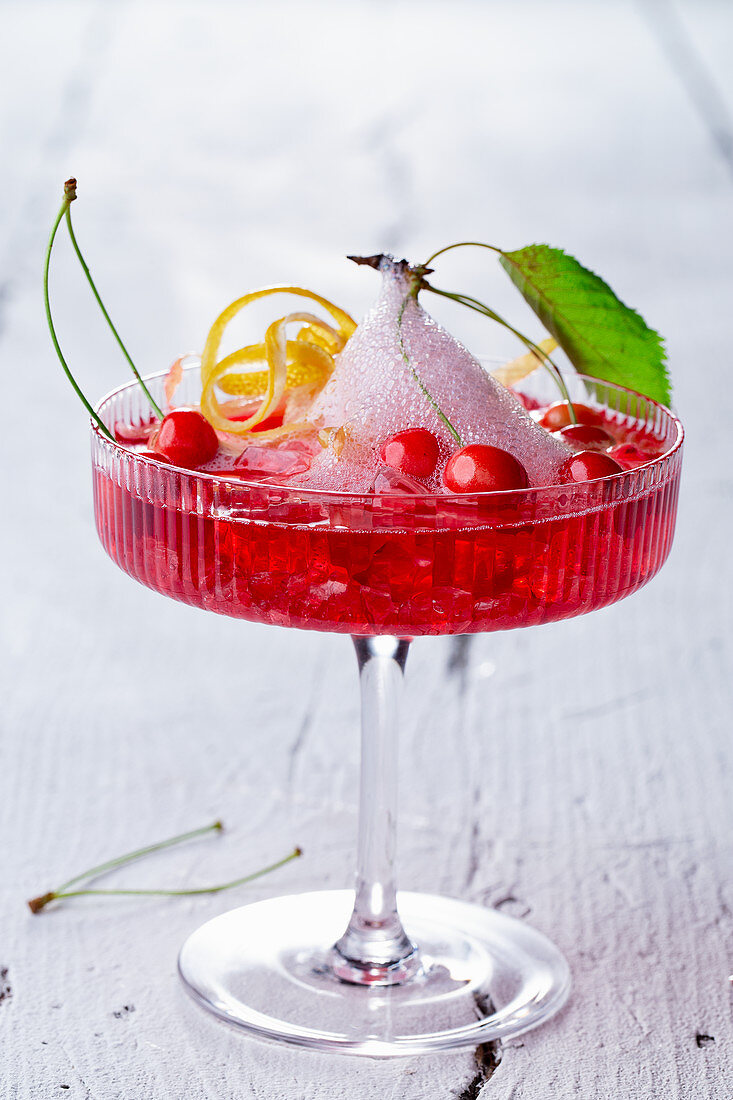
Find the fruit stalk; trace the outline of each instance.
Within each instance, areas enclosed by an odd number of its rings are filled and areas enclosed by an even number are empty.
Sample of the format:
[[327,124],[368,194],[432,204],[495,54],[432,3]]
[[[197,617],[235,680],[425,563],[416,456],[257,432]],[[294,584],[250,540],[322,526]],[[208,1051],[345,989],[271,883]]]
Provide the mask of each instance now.
[[85,396],[76,381],[65,359],[60,347],[52,317],[49,294],[49,274],[52,249],[59,225],[68,212],[70,205],[76,198],[76,180],[72,178],[65,182],[63,200],[53,225],[45,252],[43,282],[45,312],[51,338],[55,350],[64,371],[74,390],[92,419],[105,436],[114,441],[114,437]]
[[423,274],[427,274],[430,270],[426,265],[431,263],[440,256],[454,249],[464,247],[478,247],[490,250],[501,255],[503,254],[503,250],[497,247],[484,242],[470,241],[463,241],[446,246],[435,252],[430,256],[423,266]]
[[246,884],[278,869],[302,855],[302,850],[297,846],[288,855],[265,867],[249,874],[221,884],[194,888],[176,889],[103,889],[87,888],[70,891],[66,890],[54,891],[33,900],[27,904],[33,913],[39,912],[49,901],[85,896],[163,896],[170,897],[193,896],[219,893]]
[[30,900],[28,904],[33,912],[37,912],[69,887],[85,879],[91,879],[130,863],[145,856],[188,841],[213,832],[222,832],[224,827],[222,821],[218,820],[213,823],[140,848],[92,867],[74,876],[63,883],[53,891]]
[[78,244],[72,224],[70,204],[66,209],[65,215],[68,232],[75,252],[99,307],[112,333],[131,369],[157,416],[162,420],[164,415],[161,409],[154,399],[135,365],[106,309]]
[[185,896],[221,892],[249,882],[281,867],[303,854],[298,846],[285,857],[266,867],[234,880],[212,886],[184,889],[100,889],[86,888],[74,890],[68,889],[83,880],[90,880],[149,855],[203,836],[213,832],[222,833],[224,825],[218,820],[213,823],[140,848],[92,867],[74,876],[55,889],[28,901],[31,912],[37,914],[52,901],[67,898],[94,895],[117,896]]

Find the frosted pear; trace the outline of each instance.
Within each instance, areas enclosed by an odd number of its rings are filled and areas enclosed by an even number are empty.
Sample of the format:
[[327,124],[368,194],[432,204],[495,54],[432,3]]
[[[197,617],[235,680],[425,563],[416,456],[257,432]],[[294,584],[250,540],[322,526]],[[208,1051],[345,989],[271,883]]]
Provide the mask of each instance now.
[[[321,427],[340,429],[337,446],[329,446],[316,456],[308,473],[297,477],[298,482],[310,487],[368,493],[382,464],[378,449],[389,436],[407,428],[419,427],[431,430],[440,443],[440,460],[428,487],[440,492],[445,461],[461,445],[484,442],[511,452],[525,467],[532,487],[556,483],[559,467],[572,451],[535,423],[518,400],[485,370],[474,356],[424,310],[410,292],[409,267],[385,256],[380,265],[383,283],[377,302],[351,337],[338,359],[331,379],[314,401],[307,418]],[[460,445],[421,387],[420,382],[458,433]]]

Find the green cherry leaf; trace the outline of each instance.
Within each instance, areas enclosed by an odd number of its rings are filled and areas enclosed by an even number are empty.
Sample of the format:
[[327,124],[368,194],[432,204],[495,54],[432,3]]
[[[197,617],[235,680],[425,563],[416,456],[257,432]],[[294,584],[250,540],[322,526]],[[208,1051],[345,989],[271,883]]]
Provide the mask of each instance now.
[[546,328],[555,338],[577,370],[592,377],[632,389],[664,404],[670,404],[671,386],[665,363],[666,355],[662,339],[656,331],[648,327],[640,315],[622,302],[602,279],[562,250],[541,243],[500,254],[500,263]]

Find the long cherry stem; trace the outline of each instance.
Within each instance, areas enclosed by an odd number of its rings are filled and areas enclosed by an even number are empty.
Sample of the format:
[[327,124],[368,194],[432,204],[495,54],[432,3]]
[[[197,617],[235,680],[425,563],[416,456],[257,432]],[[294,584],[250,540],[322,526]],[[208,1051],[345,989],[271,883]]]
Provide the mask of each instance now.
[[222,832],[223,824],[218,820],[211,824],[135,850],[95,866],[71,878],[55,889],[30,900],[28,904],[33,913],[38,913],[50,902],[58,899],[92,895],[119,896],[187,896],[221,892],[244,884],[279,868],[302,854],[301,848],[297,847],[285,857],[266,867],[242,877],[218,885],[183,889],[103,889],[87,888],[69,891],[70,887],[83,880],[89,880],[126,865],[138,859],[213,832]]
[[[74,891],[54,891],[47,901],[84,896],[190,896],[219,893],[248,883],[276,870],[302,855],[301,848],[295,848],[285,857],[261,869],[226,883],[195,888],[177,889],[85,889]],[[32,909],[33,912],[38,912],[42,905]]]
[[76,197],[76,182],[73,178],[64,183],[64,196],[61,207],[54,222],[46,249],[44,263],[43,283],[45,312],[51,338],[54,348],[64,371],[74,390],[92,419],[107,437],[114,440],[113,435],[87,399],[77,383],[62,353],[56,333],[51,311],[49,295],[49,274],[52,249],[59,225],[67,213],[71,203]]
[[56,891],[63,891],[81,880],[94,878],[109,871],[126,865],[138,859],[214,832],[222,832],[224,828],[223,823],[218,820],[211,824],[175,836],[165,840],[148,845],[102,863],[76,875],[59,886]]
[[499,254],[503,254],[503,250],[495,246],[483,242],[471,241],[464,241],[455,243],[444,247],[432,254],[420,267],[425,268],[438,257],[456,248],[472,246],[487,249]]
[[134,363],[108,313],[95,284],[89,269],[78,244],[72,225],[70,206],[67,206],[65,217],[68,231],[75,252],[99,307],[112,333],[131,369],[157,416],[163,420],[164,414],[150,392]]

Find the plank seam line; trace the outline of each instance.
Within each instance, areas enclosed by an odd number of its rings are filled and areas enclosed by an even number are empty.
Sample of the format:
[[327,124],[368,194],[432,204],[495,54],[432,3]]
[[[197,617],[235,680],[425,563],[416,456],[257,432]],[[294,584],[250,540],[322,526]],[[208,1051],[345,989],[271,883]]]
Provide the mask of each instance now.
[[637,4],[670,67],[678,78],[718,152],[722,156],[729,173],[733,178],[733,118],[717,80],[691,38],[674,3],[669,0],[637,0]]

